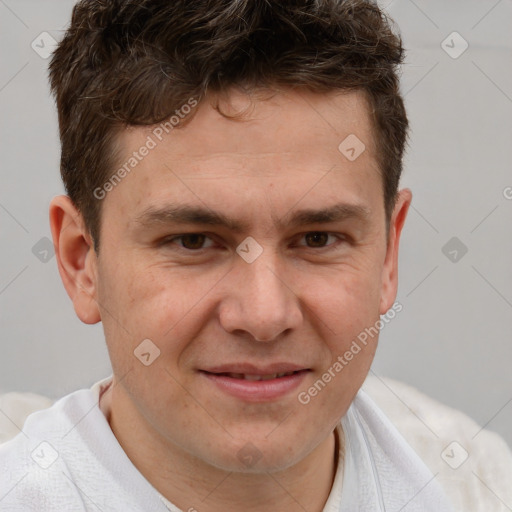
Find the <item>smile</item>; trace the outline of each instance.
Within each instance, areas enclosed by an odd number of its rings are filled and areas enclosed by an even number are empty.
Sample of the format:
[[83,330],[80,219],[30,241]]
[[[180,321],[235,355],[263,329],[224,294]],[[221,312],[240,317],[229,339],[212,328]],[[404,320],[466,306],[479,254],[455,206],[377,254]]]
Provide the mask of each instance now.
[[311,371],[308,369],[274,372],[264,371],[238,372],[223,371],[219,372],[202,371],[199,373],[208,379],[208,383],[214,385],[214,390],[225,396],[233,397],[244,402],[267,402],[274,401],[285,398],[300,386],[306,376]]

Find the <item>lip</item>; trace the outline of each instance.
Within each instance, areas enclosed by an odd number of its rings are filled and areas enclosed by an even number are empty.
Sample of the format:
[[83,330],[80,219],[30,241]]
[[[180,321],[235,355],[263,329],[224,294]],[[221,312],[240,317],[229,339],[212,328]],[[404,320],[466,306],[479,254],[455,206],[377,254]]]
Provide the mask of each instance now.
[[[300,385],[310,370],[302,366],[286,363],[279,363],[261,367],[245,364],[227,364],[205,370],[201,370],[200,374],[224,393],[246,402],[265,402],[278,400],[290,393]],[[261,376],[294,372],[294,374],[260,381],[242,379],[226,375],[227,374],[244,374]]]
[[309,369],[303,365],[300,365],[292,363],[282,362],[278,362],[269,365],[259,366],[249,363],[227,363],[212,367],[201,369],[202,371],[210,373],[237,373],[257,375],[267,375],[277,373],[286,373],[299,371]]

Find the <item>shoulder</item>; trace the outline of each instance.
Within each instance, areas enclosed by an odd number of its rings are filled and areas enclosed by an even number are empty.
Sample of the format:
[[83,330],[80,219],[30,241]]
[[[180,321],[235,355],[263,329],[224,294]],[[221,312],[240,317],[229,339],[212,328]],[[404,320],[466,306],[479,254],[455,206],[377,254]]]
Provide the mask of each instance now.
[[[61,452],[65,449],[65,437],[76,422],[95,406],[95,394],[89,390],[81,390],[66,396],[50,406],[24,417],[31,406],[48,406],[50,401],[35,395],[22,397],[11,394],[7,398],[3,394],[3,404],[9,403],[7,409],[11,416],[7,418],[18,432],[12,439],[0,445],[0,510],[19,511],[43,510],[51,511],[64,510],[72,504],[81,502],[68,474],[68,469]],[[72,510],[83,510],[76,507]]]
[[508,510],[512,507],[512,453],[502,438],[496,434],[483,428],[465,414],[436,401],[410,386],[390,379],[382,379],[376,376],[369,376],[363,387],[365,391],[389,419],[434,475],[451,501],[458,505],[457,509],[469,511]]
[[41,395],[33,393],[10,392],[8,393],[0,394],[0,428],[0,445],[12,438],[19,433],[26,419],[32,412],[48,408],[53,404],[53,400]]

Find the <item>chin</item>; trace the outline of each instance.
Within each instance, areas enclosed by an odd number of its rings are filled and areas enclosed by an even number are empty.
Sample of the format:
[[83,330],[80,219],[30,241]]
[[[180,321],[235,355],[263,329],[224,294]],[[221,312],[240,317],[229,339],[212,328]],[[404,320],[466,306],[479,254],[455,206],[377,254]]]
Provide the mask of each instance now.
[[[286,437],[286,443],[281,435],[274,438],[266,439],[264,435],[259,436],[255,435],[251,436],[246,435],[241,439],[232,439],[224,445],[222,452],[211,451],[208,458],[210,464],[221,470],[234,473],[259,474],[265,474],[283,471],[295,465],[308,454],[304,443],[300,447],[300,440],[294,443],[291,436]],[[215,446],[220,446],[220,443]]]

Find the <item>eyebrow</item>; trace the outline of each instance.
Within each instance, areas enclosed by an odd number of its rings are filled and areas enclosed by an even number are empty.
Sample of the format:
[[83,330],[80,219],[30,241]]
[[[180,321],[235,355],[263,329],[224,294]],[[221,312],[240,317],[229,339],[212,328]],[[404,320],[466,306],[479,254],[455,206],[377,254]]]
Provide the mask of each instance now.
[[[136,225],[147,228],[157,225],[180,224],[191,224],[224,227],[234,232],[248,232],[248,224],[228,217],[221,213],[208,208],[188,205],[171,205],[160,208],[150,206],[134,219]],[[289,212],[283,219],[290,218],[285,223],[282,219],[277,222],[279,226],[287,225],[291,227],[296,227],[304,225],[337,222],[349,219],[354,219],[365,221],[370,217],[370,211],[366,206],[355,204],[339,203],[329,207],[320,209],[303,209]]]
[[323,209],[309,209],[299,210],[290,214],[289,224],[294,227],[302,225],[337,222],[349,219],[356,219],[365,221],[369,219],[370,215],[370,211],[366,206],[355,204],[340,203]]

